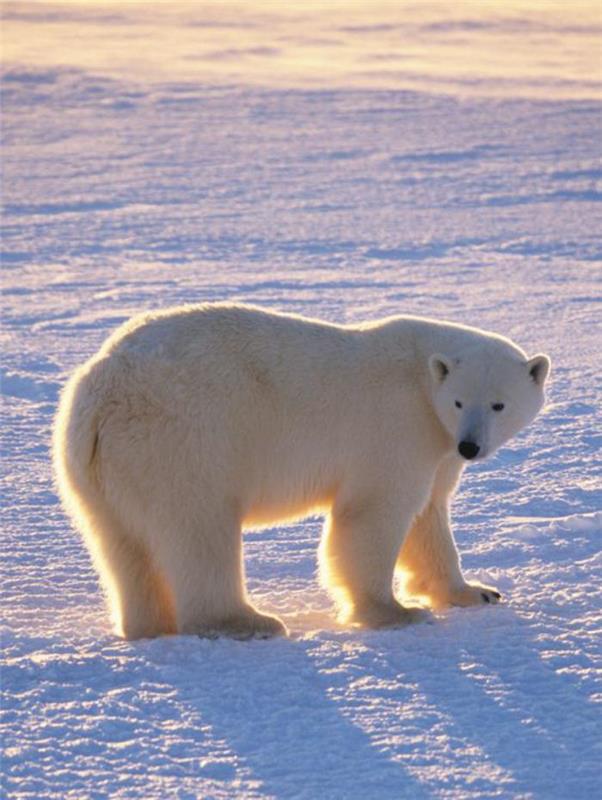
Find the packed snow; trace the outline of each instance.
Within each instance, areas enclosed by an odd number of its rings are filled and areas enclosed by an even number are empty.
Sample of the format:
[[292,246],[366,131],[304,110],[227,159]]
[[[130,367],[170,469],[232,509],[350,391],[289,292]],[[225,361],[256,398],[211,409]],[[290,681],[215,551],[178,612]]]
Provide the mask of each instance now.
[[[586,3],[570,14],[554,3],[540,17],[515,0],[502,12],[479,16],[478,4],[432,4],[415,19],[417,5],[380,3],[372,20],[365,4],[335,3],[331,14],[317,8],[287,17],[265,2],[239,8],[227,3],[154,5],[6,3],[3,90],[3,534],[2,795],[11,798],[270,798],[319,800],[429,798],[595,798],[601,791],[599,644],[601,506],[599,382],[601,112],[592,43],[602,26]],[[510,336],[530,353],[547,352],[554,362],[547,407],[536,422],[488,461],[469,467],[454,503],[455,531],[468,576],[500,587],[503,605],[439,612],[434,623],[384,633],[339,627],[315,574],[321,519],[246,534],[245,555],[250,594],[260,609],[280,614],[292,632],[288,640],[240,642],[179,637],[128,643],[113,635],[86,550],[58,504],[49,461],[49,436],[61,385],[118,324],[139,310],[207,300],[243,301],[345,323],[407,312],[472,324]],[[507,51],[484,76],[485,50],[496,43]],[[473,41],[476,65],[459,64],[459,53]],[[445,53],[445,81],[433,75]],[[386,73],[366,72],[367,64],[381,63]],[[335,65],[338,40],[345,64]],[[162,63],[161,46],[175,57]]]

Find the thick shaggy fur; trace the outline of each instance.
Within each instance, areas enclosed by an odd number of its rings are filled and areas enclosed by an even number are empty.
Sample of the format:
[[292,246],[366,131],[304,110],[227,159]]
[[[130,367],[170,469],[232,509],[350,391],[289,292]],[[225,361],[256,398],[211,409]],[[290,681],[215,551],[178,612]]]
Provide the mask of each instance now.
[[[459,441],[477,442],[485,456],[530,421],[541,407],[549,362],[544,355],[531,359],[506,339],[471,328],[405,316],[363,326],[338,326],[249,307],[219,304],[183,307],[136,317],[116,331],[93,358],[76,371],[63,393],[54,431],[54,459],[60,495],[87,544],[104,585],[117,629],[128,639],[179,632],[204,635],[267,636],[285,632],[280,620],[257,612],[245,592],[241,530],[324,511],[328,515],[320,551],[321,577],[338,602],[342,619],[368,627],[398,626],[419,618],[422,612],[402,607],[393,594],[395,569],[402,571],[410,590],[430,599],[432,606],[494,602],[500,597],[493,588],[465,583],[449,525],[448,504],[465,462],[457,452]],[[502,402],[502,413],[490,409]]]

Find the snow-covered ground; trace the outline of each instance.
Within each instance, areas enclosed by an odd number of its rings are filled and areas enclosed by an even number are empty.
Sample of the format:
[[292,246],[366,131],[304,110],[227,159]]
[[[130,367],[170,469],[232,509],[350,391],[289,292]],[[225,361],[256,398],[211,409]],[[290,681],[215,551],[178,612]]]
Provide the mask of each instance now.
[[[365,4],[331,3],[335,12],[276,19],[265,1],[236,10],[230,3],[164,5],[6,3],[3,117],[3,546],[3,794],[11,798],[305,798],[309,800],[449,798],[593,798],[600,795],[599,657],[600,419],[599,415],[601,110],[591,43],[602,27],[585,3],[563,17],[561,3],[539,18],[516,1],[480,17],[487,4],[428,4],[427,19],[414,20],[417,6],[381,3],[372,23]],[[468,470],[454,506],[457,536],[468,575],[493,582],[505,593],[503,606],[440,613],[435,624],[376,634],[340,629],[314,576],[320,520],[247,534],[246,562],[251,593],[259,607],[280,613],[293,632],[289,640],[245,643],[178,637],[129,644],[115,638],[109,628],[95,574],[53,491],[48,439],[60,387],[72,368],[93,353],[111,330],[134,312],[185,301],[240,300],[346,323],[396,313],[427,314],[496,330],[554,359],[547,412],[491,460]],[[354,51],[361,63],[395,64],[380,74],[351,70]],[[448,54],[444,85],[433,77],[441,53]],[[490,76],[482,75],[488,45],[492,54]],[[336,67],[337,40],[347,60]],[[236,47],[233,30],[249,38]]]

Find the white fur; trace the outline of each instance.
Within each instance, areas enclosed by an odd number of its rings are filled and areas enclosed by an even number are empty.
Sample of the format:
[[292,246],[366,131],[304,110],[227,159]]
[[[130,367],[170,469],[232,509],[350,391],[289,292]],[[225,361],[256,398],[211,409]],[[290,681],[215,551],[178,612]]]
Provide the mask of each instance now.
[[[85,538],[108,595],[117,628],[128,638],[184,633],[266,636],[284,632],[281,621],[255,611],[245,592],[241,530],[325,511],[328,516],[320,553],[322,579],[337,599],[344,620],[369,627],[396,626],[420,617],[419,612],[402,606],[393,595],[394,572],[403,571],[409,590],[427,597],[434,607],[497,600],[494,589],[465,583],[448,521],[448,504],[465,463],[456,451],[462,437],[472,437],[487,455],[533,418],[541,406],[549,362],[544,355],[528,361],[524,353],[507,339],[475,329],[413,317],[399,317],[368,325],[344,327],[244,306],[219,304],[178,308],[136,317],[116,331],[93,358],[76,372],[63,393],[54,433],[54,458],[61,498]],[[492,403],[505,403],[502,413],[491,410]]]

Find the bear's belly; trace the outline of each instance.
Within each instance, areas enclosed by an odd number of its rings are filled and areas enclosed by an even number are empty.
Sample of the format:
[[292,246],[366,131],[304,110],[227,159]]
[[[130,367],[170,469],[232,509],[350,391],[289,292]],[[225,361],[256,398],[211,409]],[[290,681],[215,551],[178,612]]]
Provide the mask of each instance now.
[[243,528],[254,528],[263,527],[281,522],[289,522],[307,517],[316,514],[324,514],[331,508],[334,498],[334,490],[312,488],[308,487],[300,489],[296,487],[290,487],[288,491],[264,493],[252,498],[243,514]]

